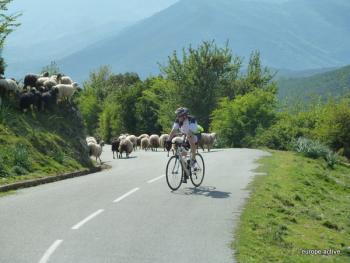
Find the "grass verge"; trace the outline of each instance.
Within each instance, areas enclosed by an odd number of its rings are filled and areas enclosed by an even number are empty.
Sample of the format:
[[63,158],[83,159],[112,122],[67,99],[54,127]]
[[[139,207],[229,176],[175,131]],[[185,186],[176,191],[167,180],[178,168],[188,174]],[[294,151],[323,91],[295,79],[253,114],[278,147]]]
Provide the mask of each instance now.
[[[342,166],[337,165],[334,169],[329,169],[323,160],[313,160],[291,152],[272,151],[272,156],[261,159],[259,172],[265,172],[269,176],[257,176],[251,185],[252,194],[245,207],[240,219],[240,223],[236,232],[235,240],[232,244],[232,248],[235,249],[238,262],[326,262],[350,262],[350,169]],[[304,253],[318,253],[318,255],[308,255]],[[324,255],[327,251],[333,255]],[[316,251],[306,251],[306,249],[313,249]]]

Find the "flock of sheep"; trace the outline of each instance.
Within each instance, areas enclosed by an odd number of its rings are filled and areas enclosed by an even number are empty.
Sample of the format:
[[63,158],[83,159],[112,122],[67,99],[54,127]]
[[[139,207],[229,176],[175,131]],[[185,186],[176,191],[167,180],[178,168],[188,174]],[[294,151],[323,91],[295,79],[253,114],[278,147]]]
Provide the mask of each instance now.
[[[169,134],[162,134],[161,136],[154,134],[153,135],[143,134],[137,137],[135,135],[123,134],[118,137],[111,139],[111,148],[113,155],[114,160],[116,154],[117,158],[123,158],[123,153],[125,153],[127,159],[133,151],[135,151],[139,148],[146,151],[150,150],[155,151],[162,147],[165,152],[166,150],[165,145],[167,140],[169,139]],[[94,137],[87,137],[86,140],[89,148],[90,156],[94,156],[97,163],[97,158],[102,163],[100,156],[101,156],[104,143],[103,141],[99,143],[97,141]],[[209,152],[214,145],[216,138],[216,133],[201,133],[201,139],[198,144],[197,149],[200,147],[204,150],[205,146]],[[172,139],[173,147],[175,147],[176,143],[183,143],[183,136],[177,136]],[[173,155],[175,149],[172,149]],[[168,154],[169,157],[169,151]]]
[[19,106],[22,111],[29,109],[43,110],[52,106],[59,101],[67,100],[70,102],[71,98],[76,91],[80,89],[77,83],[72,81],[71,77],[60,74],[49,76],[48,71],[40,75],[36,74],[27,74],[24,78],[23,83],[19,83],[14,79],[0,79],[0,106],[4,97],[9,97],[13,96],[19,100]]

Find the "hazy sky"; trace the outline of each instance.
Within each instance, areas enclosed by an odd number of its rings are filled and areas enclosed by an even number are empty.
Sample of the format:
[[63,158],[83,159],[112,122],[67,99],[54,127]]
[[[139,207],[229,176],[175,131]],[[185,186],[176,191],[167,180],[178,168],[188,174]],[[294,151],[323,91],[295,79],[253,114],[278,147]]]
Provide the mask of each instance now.
[[9,8],[10,13],[21,11],[22,15],[19,20],[22,24],[9,38],[10,42],[22,41],[36,38],[39,40],[45,36],[41,35],[50,32],[62,33],[64,31],[71,31],[80,30],[83,28],[100,24],[101,25],[111,22],[124,21],[129,21],[133,22],[140,19],[150,16],[176,2],[178,0],[86,0],[13,0]]

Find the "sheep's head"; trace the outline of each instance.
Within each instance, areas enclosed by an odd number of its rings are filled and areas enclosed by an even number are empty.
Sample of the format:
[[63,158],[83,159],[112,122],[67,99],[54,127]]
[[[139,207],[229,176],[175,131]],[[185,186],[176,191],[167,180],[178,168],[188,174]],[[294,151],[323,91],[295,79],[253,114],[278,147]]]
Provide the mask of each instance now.
[[77,82],[74,82],[71,84],[74,89],[79,92],[82,90]]

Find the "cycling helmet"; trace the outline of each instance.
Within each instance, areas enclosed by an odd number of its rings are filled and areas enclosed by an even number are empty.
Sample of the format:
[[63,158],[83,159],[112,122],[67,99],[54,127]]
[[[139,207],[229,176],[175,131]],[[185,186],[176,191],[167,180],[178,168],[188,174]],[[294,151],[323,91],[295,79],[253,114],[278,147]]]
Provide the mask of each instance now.
[[179,117],[184,115],[188,115],[189,113],[189,112],[188,108],[182,107],[178,108],[175,112],[176,116]]

